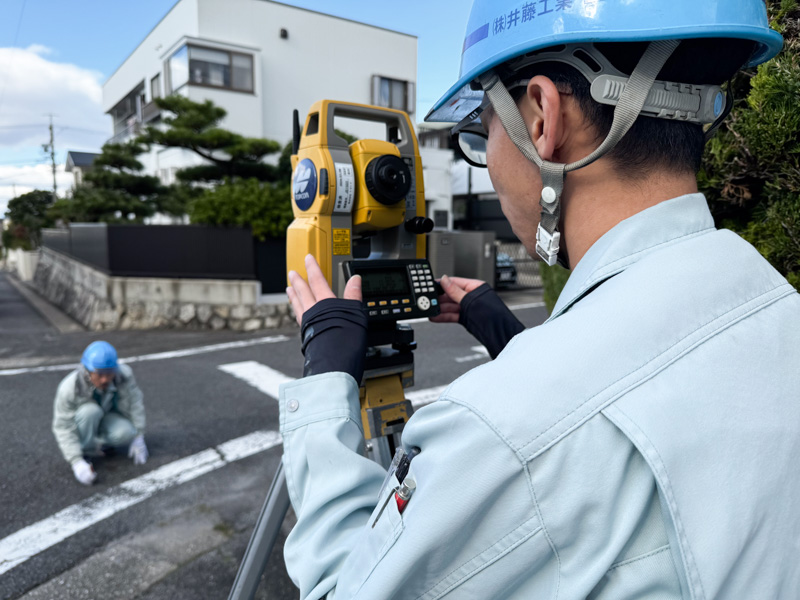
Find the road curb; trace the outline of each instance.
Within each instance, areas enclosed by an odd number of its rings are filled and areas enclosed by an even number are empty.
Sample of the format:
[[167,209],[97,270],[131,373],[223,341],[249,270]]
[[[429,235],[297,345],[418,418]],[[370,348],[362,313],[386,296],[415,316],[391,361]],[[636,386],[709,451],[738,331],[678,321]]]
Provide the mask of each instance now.
[[8,281],[16,290],[48,323],[54,327],[61,333],[70,333],[86,331],[83,326],[56,307],[40,296],[29,286],[20,281],[14,273],[6,271]]

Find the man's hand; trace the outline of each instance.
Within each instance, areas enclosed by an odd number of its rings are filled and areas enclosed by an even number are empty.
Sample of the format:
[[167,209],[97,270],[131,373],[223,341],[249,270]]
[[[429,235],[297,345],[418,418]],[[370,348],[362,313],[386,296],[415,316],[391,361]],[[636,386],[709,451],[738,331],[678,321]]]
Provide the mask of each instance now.
[[450,323],[457,322],[463,326],[482,344],[486,347],[492,359],[496,358],[514,336],[524,330],[524,326],[511,312],[491,287],[483,281],[445,276],[440,280],[445,293],[440,299],[441,314],[429,319],[434,322]]
[[72,465],[72,469],[75,477],[81,484],[89,486],[93,484],[97,476],[90,463],[82,458]]
[[132,459],[135,465],[141,465],[145,464],[149,456],[149,454],[142,434],[139,434],[134,438],[129,447],[128,457]]
[[[298,325],[302,325],[303,314],[321,300],[336,298],[318,264],[315,258],[310,254],[305,257],[305,264],[308,277],[308,284],[296,271],[290,271],[289,276],[290,286],[286,291],[292,305]],[[343,296],[344,300],[362,300],[361,276],[356,275],[347,282]]]
[[300,275],[293,271],[289,273],[290,287],[286,289],[298,322],[301,326],[301,349],[305,358],[303,377],[332,372],[342,372],[350,374],[359,385],[363,376],[367,339],[368,318],[361,300],[361,277],[356,275],[349,280],[345,288],[343,299],[337,299],[333,293],[314,257],[309,254],[304,261],[308,275],[308,284]]
[[440,314],[429,319],[430,321],[438,323],[458,323],[461,309],[461,302],[465,295],[484,284],[481,280],[456,277],[449,277],[445,275],[441,278],[440,283],[445,293],[439,297]]

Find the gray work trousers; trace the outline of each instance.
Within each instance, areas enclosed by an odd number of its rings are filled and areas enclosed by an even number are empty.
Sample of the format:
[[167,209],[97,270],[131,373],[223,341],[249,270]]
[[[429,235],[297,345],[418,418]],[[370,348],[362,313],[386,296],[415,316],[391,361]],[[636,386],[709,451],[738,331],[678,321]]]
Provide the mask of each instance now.
[[138,432],[131,422],[116,410],[105,414],[103,410],[98,404],[87,403],[80,406],[75,413],[75,418],[82,450],[86,452],[93,452],[103,446],[120,447],[127,447]]

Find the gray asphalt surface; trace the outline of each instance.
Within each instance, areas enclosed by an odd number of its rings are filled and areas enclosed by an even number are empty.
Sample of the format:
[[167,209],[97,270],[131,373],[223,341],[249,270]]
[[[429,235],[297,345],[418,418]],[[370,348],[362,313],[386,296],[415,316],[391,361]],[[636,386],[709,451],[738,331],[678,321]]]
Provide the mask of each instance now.
[[[0,375],[0,402],[5,416],[0,422],[0,447],[4,463],[0,479],[0,540],[96,493],[174,461],[257,430],[278,431],[278,404],[263,392],[218,369],[220,365],[253,360],[293,377],[300,377],[302,365],[296,328],[252,334],[192,331],[110,332],[100,335],[89,332],[58,334],[14,297],[0,275],[0,310],[9,314],[0,318],[0,369],[77,362],[83,348],[94,339],[107,339],[126,357],[283,334],[289,339],[278,343],[227,349],[184,357],[138,362],[132,365],[145,397],[148,422],[146,440],[152,457],[144,467],[135,467],[124,455],[103,459],[97,465],[99,480],[91,489],[78,484],[59,452],[49,428],[55,388],[68,371]],[[109,553],[120,540],[134,540],[156,526],[194,515],[213,515],[214,545],[159,579],[144,592],[132,592],[124,598],[169,599],[226,598],[282,451],[279,446],[220,468],[190,482],[167,489],[72,536],[0,576],[0,599],[38,597],[35,588],[47,582],[65,582],[60,598],[94,598],[93,582],[87,580],[85,589],[74,588],[74,570],[99,553]],[[414,324],[419,349],[416,354],[416,390],[444,385],[488,359],[474,357],[477,342],[459,326],[425,323]],[[262,581],[258,598],[297,597],[284,568],[281,547],[293,521],[290,514]],[[546,319],[545,308],[529,308],[514,313],[530,328]],[[124,587],[125,564],[113,564],[107,569],[111,578],[116,570]],[[537,299],[529,294],[507,295],[510,304]],[[146,564],[149,554],[144,550],[137,560]]]

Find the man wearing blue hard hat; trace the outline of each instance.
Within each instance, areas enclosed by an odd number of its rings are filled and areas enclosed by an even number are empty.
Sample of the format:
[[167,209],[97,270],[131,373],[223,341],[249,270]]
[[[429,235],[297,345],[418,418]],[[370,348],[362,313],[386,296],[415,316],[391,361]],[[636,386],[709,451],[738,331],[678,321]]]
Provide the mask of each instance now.
[[125,448],[133,462],[138,465],[145,464],[148,457],[148,451],[144,441],[145,413],[142,393],[137,385],[131,367],[118,363],[117,352],[112,345],[104,341],[97,341],[90,344],[83,353],[80,366],[61,381],[55,397],[52,430],[63,456],[71,466],[76,479],[84,485],[91,485],[96,480],[96,472],[87,458],[103,456],[106,451],[115,448]]
[[287,568],[305,598],[734,599],[795,599],[800,593],[800,476],[800,295],[748,244],[732,232],[717,229],[695,180],[705,140],[726,115],[731,103],[720,86],[742,67],[767,61],[781,51],[782,38],[769,28],[764,0],[474,0],[464,41],[460,77],[427,117],[456,124],[452,136],[463,157],[475,166],[487,166],[506,218],[531,255],[571,268],[571,275],[548,322],[527,332],[480,282],[444,278],[443,320],[459,321],[489,347],[494,360],[460,377],[436,402],[415,412],[403,431],[403,446],[415,455],[407,470],[416,487],[382,486],[386,471],[363,456],[358,394],[361,373],[347,368],[364,349],[356,341],[360,280],[351,278],[342,301],[334,298],[313,260],[308,262],[309,283],[294,273],[289,294],[297,316],[320,304],[337,326],[323,327],[320,308],[312,311],[322,338],[339,336],[337,356],[315,357],[313,335],[303,344],[314,375],[283,386],[280,399],[285,473],[297,523],[284,545]]

